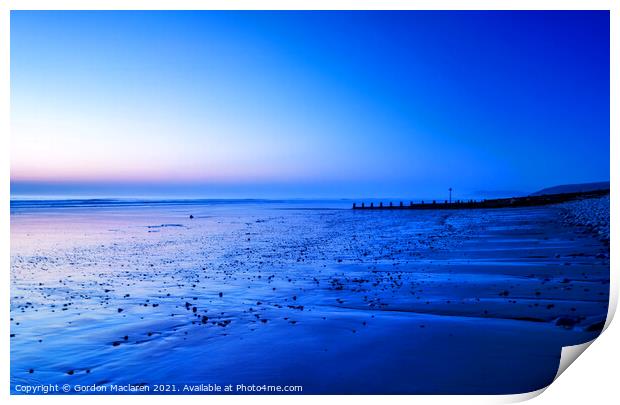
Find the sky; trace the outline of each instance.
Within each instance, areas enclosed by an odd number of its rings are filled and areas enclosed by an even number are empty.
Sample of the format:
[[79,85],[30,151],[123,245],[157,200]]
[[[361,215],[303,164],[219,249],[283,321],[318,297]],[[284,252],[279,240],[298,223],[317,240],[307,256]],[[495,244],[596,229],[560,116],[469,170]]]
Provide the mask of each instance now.
[[11,11],[11,196],[144,196],[202,198],[357,198],[369,197],[442,198],[452,186],[455,198],[477,198],[516,195],[559,184],[609,180],[610,169],[609,16],[607,11],[505,12],[378,12],[82,11]]

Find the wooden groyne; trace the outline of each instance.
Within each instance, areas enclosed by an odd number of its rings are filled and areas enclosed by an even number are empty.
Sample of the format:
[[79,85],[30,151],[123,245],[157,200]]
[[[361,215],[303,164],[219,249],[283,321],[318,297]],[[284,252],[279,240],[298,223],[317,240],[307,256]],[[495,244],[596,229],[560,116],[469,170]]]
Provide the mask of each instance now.
[[411,201],[387,202],[353,203],[352,209],[357,210],[406,210],[437,209],[473,209],[496,208],[522,207],[546,205],[581,199],[604,196],[610,194],[610,189],[593,191],[572,193],[551,194],[545,195],[507,198],[497,199],[472,200],[462,201],[462,200],[450,201],[446,200],[437,202],[436,200],[415,202]]

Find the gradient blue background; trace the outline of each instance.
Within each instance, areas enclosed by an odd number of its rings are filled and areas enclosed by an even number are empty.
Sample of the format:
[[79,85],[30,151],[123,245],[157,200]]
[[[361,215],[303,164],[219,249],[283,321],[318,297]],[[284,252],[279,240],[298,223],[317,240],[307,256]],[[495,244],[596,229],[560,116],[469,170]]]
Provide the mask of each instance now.
[[531,192],[550,185],[609,180],[609,12],[568,12],[129,12],[12,11],[11,16],[11,196],[43,196],[306,197],[359,197],[444,198],[447,187],[454,187],[456,198],[490,197]]

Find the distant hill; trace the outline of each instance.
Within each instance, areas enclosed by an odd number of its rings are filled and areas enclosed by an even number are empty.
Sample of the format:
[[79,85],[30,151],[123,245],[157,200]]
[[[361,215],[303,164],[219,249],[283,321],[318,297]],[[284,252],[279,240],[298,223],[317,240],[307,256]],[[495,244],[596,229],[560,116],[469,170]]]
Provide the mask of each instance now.
[[610,189],[610,181],[604,182],[598,182],[588,183],[574,184],[560,185],[542,189],[530,195],[534,196],[538,196],[552,194],[572,193],[585,192]]

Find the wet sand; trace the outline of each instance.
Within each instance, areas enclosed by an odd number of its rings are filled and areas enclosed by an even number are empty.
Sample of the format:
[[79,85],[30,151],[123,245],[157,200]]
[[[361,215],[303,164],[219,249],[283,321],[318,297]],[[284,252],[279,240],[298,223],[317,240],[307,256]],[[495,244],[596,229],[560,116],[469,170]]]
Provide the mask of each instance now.
[[247,203],[69,206],[11,205],[11,389],[21,383],[118,384],[236,384],[303,385],[303,393],[517,393],[535,390],[549,384],[557,371],[561,347],[589,341],[598,335],[607,312],[609,288],[609,247],[586,227],[568,223],[562,206],[485,210],[367,212],[329,208],[330,204],[319,204],[320,210],[307,203]]

